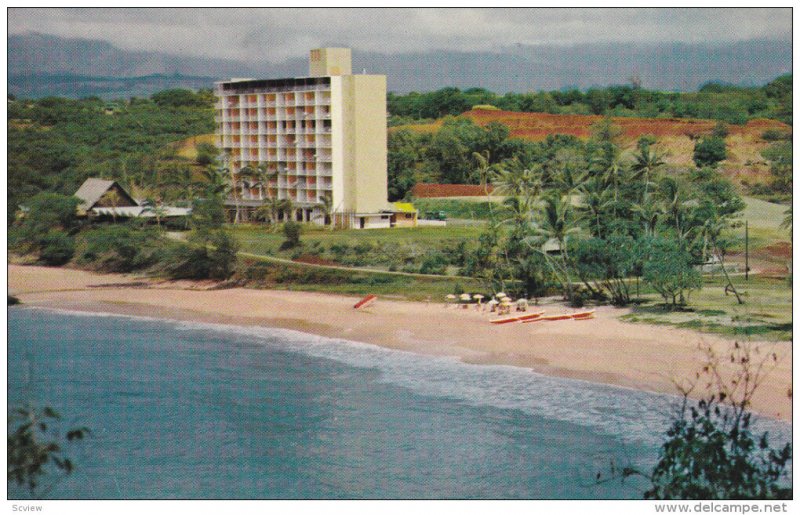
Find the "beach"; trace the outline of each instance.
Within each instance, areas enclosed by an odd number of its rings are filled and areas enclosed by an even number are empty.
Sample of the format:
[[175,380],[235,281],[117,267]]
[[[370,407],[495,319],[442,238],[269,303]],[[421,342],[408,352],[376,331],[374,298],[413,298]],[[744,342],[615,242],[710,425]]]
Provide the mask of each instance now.
[[[711,335],[669,327],[627,323],[616,318],[628,311],[611,307],[599,307],[593,320],[491,325],[489,314],[471,308],[464,310],[438,302],[408,302],[381,298],[367,309],[355,310],[356,297],[315,293],[240,288],[212,289],[213,283],[169,282],[117,274],[98,274],[72,269],[8,265],[9,293],[18,297],[25,305],[89,312],[97,312],[245,326],[276,327],[371,344],[421,354],[456,357],[467,363],[510,365],[527,368],[539,373],[668,394],[678,394],[676,385],[695,380],[705,361],[700,345],[708,345],[722,356],[727,356],[734,341]],[[758,413],[791,422],[791,343],[750,342],[759,347],[759,356],[777,355],[777,365],[767,374],[753,399],[752,409]],[[549,314],[574,311],[552,302],[541,307]],[[722,359],[723,374],[734,366]]]

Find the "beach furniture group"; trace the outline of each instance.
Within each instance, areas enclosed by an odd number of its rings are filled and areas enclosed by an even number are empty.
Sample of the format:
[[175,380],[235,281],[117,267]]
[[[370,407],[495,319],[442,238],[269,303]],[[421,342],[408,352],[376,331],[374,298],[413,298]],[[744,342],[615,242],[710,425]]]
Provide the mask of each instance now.
[[[485,296],[478,294],[472,294],[464,293],[458,296],[452,294],[446,295],[446,306],[453,304],[464,309],[474,306],[476,310],[487,311],[491,314],[496,314],[498,318],[491,319],[490,324],[501,325],[515,323],[526,323],[551,322],[571,320],[576,321],[592,320],[595,314],[595,309],[570,313],[548,314],[543,310],[528,313],[529,303],[527,299],[519,299],[515,301],[502,292],[498,292],[487,303],[481,303]],[[513,315],[511,310],[516,311]]]
[[[483,304],[484,295],[464,293],[459,295],[450,294],[446,295],[446,307],[452,305],[464,309],[474,306],[476,310],[487,311],[491,314],[496,314],[497,318],[491,319],[490,324],[501,325],[515,323],[524,323],[551,322],[571,320],[576,321],[590,320],[594,318],[595,309],[570,313],[548,314],[543,310],[528,312],[529,304],[528,299],[519,299],[515,301],[502,292],[498,292],[489,301]],[[373,304],[377,299],[377,295],[368,295],[352,306],[356,309],[363,309]],[[515,312],[512,315],[512,308]]]

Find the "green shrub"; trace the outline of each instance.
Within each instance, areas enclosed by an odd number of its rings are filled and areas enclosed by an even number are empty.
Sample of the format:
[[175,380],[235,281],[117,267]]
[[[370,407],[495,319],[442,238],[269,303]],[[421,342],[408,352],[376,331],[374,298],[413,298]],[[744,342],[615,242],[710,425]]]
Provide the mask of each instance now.
[[427,274],[444,275],[448,264],[447,259],[441,253],[435,252],[428,256],[422,263],[418,273]]
[[727,156],[725,140],[721,137],[714,136],[704,138],[694,146],[693,160],[698,167],[710,166],[714,166],[721,161],[725,160]]
[[208,143],[201,143],[197,145],[197,155],[196,160],[197,164],[204,166],[208,166],[214,164],[220,151],[213,145]]
[[283,227],[283,231],[285,239],[280,246],[278,250],[286,250],[298,247],[300,244],[301,225],[293,221],[287,221]]
[[691,255],[675,241],[664,238],[654,238],[644,251],[643,279],[655,289],[662,297],[667,305],[671,302],[672,307],[685,303],[685,291],[702,288],[702,278],[700,274],[691,264]]
[[761,136],[763,140],[772,142],[777,141],[790,141],[792,138],[792,133],[785,131],[773,129],[770,129],[763,132]]
[[39,260],[44,263],[50,266],[60,266],[70,261],[74,254],[75,250],[75,246],[74,239],[64,232],[57,230],[52,230],[39,239]]
[[119,272],[123,273],[149,267],[158,262],[161,239],[161,234],[157,230],[148,228],[135,228],[124,225],[112,225],[94,229],[83,234],[79,245],[78,262],[106,272]]
[[238,244],[234,238],[221,230],[196,232],[190,235],[188,243],[174,243],[165,254],[162,266],[164,273],[172,279],[207,279],[224,280],[230,278],[236,268]]
[[77,230],[78,222],[76,211],[79,200],[75,197],[67,196],[53,193],[39,193],[25,202],[26,211],[20,221],[9,230],[9,247],[17,252],[24,253],[37,254],[40,260],[47,264],[55,266],[63,264],[70,260],[74,252],[74,245],[71,234]]

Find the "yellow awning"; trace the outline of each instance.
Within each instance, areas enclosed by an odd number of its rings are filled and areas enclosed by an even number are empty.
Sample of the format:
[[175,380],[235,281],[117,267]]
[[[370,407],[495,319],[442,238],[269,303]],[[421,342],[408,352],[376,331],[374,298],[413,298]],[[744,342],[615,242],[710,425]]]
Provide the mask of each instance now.
[[412,203],[394,202],[392,205],[396,212],[411,213],[415,213],[418,211],[414,207]]

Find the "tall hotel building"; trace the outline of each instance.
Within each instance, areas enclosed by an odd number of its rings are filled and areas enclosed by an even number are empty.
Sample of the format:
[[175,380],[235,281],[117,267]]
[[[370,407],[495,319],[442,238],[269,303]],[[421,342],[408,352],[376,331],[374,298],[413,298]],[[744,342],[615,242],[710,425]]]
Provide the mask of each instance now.
[[309,77],[264,80],[236,79],[216,83],[216,116],[218,145],[227,157],[229,170],[238,177],[243,167],[265,166],[274,174],[267,185],[240,182],[239,209],[251,212],[268,198],[291,200],[295,209],[293,215],[298,221],[327,222],[321,206],[323,197],[330,199],[335,225],[358,228],[389,227],[394,218],[392,206],[387,201],[387,142],[386,77],[382,75],[352,75],[351,70],[351,50],[343,48],[311,49]]

